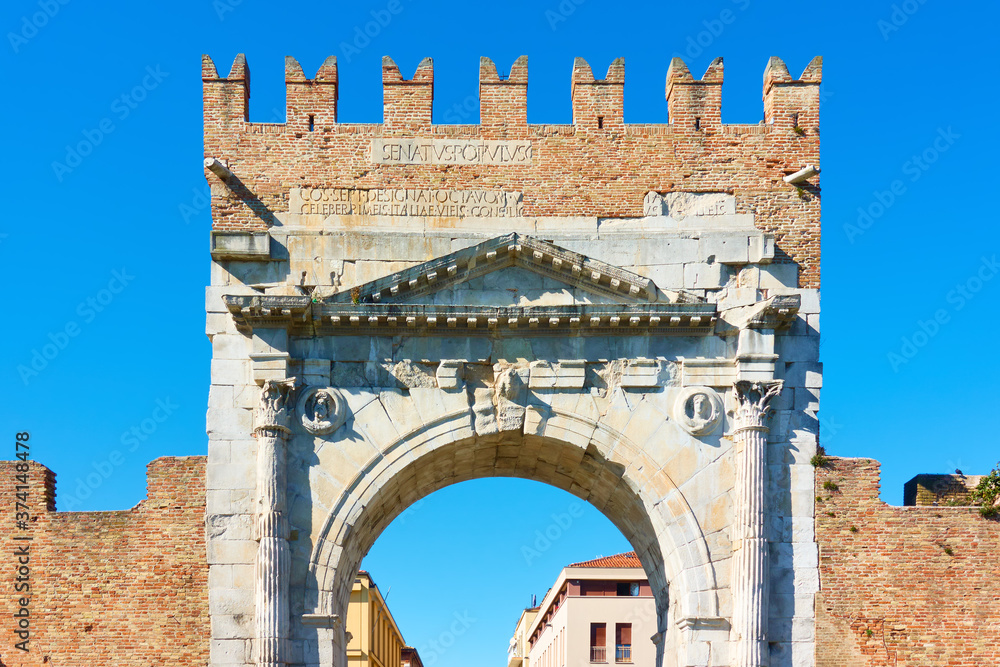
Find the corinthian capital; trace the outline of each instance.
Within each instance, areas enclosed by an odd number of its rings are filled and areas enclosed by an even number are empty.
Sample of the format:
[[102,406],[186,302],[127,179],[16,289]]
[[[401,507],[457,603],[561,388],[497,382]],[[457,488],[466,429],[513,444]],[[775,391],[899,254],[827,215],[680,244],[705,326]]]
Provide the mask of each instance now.
[[279,434],[283,436],[289,433],[289,426],[291,407],[289,403],[289,398],[295,384],[295,377],[283,381],[266,380],[261,389],[258,406],[255,411],[255,420],[254,435],[264,434],[269,435]]
[[738,404],[734,415],[736,428],[736,432],[743,430],[766,430],[765,421],[771,410],[769,406],[771,400],[780,393],[783,385],[782,380],[756,381],[742,380],[735,383],[735,394]]

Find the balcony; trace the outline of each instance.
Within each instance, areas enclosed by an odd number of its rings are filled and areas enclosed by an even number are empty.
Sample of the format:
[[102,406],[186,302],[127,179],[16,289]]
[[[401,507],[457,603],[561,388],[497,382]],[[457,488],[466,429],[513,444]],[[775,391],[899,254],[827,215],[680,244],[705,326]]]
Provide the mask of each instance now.
[[616,646],[615,659],[616,663],[632,663],[631,644],[620,644]]
[[508,652],[508,667],[520,667],[523,661],[520,649],[516,642],[512,639]]
[[602,646],[592,646],[590,652],[590,663],[607,663],[606,647]]

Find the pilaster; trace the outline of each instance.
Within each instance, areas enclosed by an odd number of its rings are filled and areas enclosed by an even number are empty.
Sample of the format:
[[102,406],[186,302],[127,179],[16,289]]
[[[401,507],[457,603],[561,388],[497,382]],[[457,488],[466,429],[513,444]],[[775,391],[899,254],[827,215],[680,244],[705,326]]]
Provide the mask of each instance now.
[[734,416],[735,428],[732,434],[736,444],[736,475],[733,530],[733,574],[732,578],[734,647],[733,666],[738,667],[765,667],[769,664],[768,633],[769,576],[768,569],[769,549],[766,536],[767,434],[766,419],[770,411],[769,402],[781,391],[782,381],[738,379],[735,385],[735,396],[738,404]]
[[294,386],[294,378],[283,380],[264,380],[255,414],[254,435],[258,440],[256,509],[254,536],[258,543],[255,565],[255,630],[253,652],[255,664],[261,667],[275,667],[288,664],[289,608],[290,547],[288,543],[286,445],[290,432],[290,394]]

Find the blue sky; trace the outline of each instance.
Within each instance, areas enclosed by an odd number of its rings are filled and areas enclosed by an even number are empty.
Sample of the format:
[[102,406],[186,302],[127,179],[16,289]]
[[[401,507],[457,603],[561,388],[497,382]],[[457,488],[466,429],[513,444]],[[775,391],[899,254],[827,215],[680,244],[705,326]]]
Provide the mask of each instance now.
[[[716,55],[725,57],[724,122],[758,122],[762,116],[761,76],[769,55],[780,55],[797,76],[815,54],[825,56],[822,117],[823,253],[823,443],[832,454],[872,457],[883,462],[883,499],[899,504],[904,481],[921,472],[987,472],[1000,457],[990,424],[998,413],[998,356],[991,348],[1000,291],[996,214],[989,212],[998,135],[992,127],[998,102],[994,27],[1000,18],[997,3],[924,0],[790,4],[747,0],[653,4],[583,0],[489,4],[403,0],[269,5],[255,0],[180,0],[170,3],[64,0],[7,0],[0,11],[0,88],[3,92],[5,216],[0,221],[0,252],[7,277],[0,426],[13,456],[12,434],[30,429],[33,456],[58,472],[60,509],[118,509],[132,506],[145,495],[144,466],[158,456],[204,454],[210,346],[203,332],[210,215],[203,198],[200,55],[208,52],[225,73],[237,53],[246,51],[253,74],[251,120],[283,121],[283,55],[294,54],[310,77],[329,54],[340,57],[340,119],[376,123],[381,119],[380,57],[389,53],[407,77],[425,55],[435,58],[436,122],[476,122],[478,57],[488,55],[504,70],[522,53],[530,57],[529,121],[570,123],[570,72],[574,56],[586,57],[599,77],[618,56],[626,58],[626,122],[665,122],[664,79],[670,57],[681,54],[698,77]],[[620,534],[587,505],[536,558],[524,553],[576,500],[556,490],[521,480],[483,480],[439,491],[389,527],[366,560],[410,642],[425,650],[453,627],[455,613],[475,618],[432,667],[456,665],[473,656],[501,661],[519,609],[548,586],[565,563],[628,549]],[[59,349],[32,374],[20,372],[49,343]],[[379,17],[383,22],[366,42],[357,35]],[[86,155],[69,154],[82,141]]]

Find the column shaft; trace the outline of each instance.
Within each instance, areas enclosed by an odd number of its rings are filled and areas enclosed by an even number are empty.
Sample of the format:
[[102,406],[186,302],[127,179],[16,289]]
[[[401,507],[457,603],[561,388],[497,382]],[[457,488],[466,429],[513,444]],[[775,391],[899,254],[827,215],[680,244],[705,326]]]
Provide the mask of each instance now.
[[734,667],[767,667],[769,660],[767,633],[769,593],[768,546],[766,531],[767,445],[765,422],[770,399],[781,390],[781,382],[753,382],[741,381],[736,383],[736,395],[739,405],[735,415],[736,467],[733,544],[734,549],[732,587],[733,597],[733,628],[737,641],[732,662]]
[[255,627],[254,650],[256,664],[261,667],[279,667],[288,664],[287,646],[290,633],[288,581],[290,573],[290,551],[288,539],[286,476],[286,441],[289,435],[288,395],[294,385],[294,379],[280,382],[267,380],[262,388],[260,402],[255,417],[257,422],[253,433],[257,439],[257,481],[255,534],[258,544],[255,566]]

